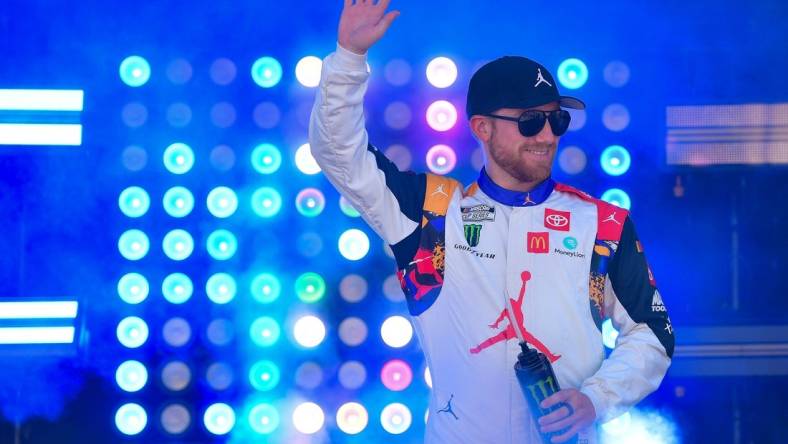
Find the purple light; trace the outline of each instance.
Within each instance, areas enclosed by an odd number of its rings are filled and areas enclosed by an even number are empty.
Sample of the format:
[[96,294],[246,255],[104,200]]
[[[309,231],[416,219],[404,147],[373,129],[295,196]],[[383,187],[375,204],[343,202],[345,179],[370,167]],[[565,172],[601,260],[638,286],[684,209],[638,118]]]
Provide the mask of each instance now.
[[385,387],[393,391],[401,391],[407,388],[411,383],[413,378],[413,374],[410,366],[404,361],[395,359],[388,362],[383,366],[381,373],[381,379]]
[[431,104],[428,108],[426,114],[427,122],[432,129],[443,132],[452,129],[457,121],[457,111],[453,104],[444,100],[440,100]]
[[438,144],[429,149],[426,155],[426,163],[428,167],[433,173],[441,175],[447,174],[455,168],[456,164],[456,155],[453,149],[446,145]]

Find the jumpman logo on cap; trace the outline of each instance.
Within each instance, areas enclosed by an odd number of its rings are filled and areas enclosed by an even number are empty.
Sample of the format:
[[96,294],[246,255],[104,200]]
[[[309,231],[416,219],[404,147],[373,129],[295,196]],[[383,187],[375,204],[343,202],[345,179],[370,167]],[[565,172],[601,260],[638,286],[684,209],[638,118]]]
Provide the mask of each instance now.
[[546,80],[543,76],[539,67],[538,70],[537,81],[534,87],[538,87],[541,83],[544,83],[552,87],[553,85]]

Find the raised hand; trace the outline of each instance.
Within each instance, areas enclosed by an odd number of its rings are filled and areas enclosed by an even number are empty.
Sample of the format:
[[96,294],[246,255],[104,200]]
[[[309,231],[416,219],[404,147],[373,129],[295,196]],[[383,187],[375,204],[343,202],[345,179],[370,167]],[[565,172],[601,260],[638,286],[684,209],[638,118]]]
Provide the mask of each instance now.
[[380,0],[376,3],[372,0],[349,0],[345,0],[339,24],[338,41],[342,47],[360,55],[365,54],[369,48],[383,36],[391,24],[399,15],[399,11],[385,12],[391,0]]

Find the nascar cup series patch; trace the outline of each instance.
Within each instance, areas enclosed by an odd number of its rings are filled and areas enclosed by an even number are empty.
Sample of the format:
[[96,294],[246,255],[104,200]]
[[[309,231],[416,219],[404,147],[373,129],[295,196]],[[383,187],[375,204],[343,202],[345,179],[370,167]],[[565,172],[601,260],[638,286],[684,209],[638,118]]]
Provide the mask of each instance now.
[[461,213],[463,222],[475,222],[494,221],[495,217],[495,207],[482,204],[469,207],[461,207]]

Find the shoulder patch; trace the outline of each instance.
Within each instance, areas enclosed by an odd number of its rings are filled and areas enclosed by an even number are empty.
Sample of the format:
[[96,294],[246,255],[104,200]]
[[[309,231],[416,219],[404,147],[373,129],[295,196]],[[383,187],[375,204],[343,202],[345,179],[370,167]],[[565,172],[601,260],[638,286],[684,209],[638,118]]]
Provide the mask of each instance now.
[[[456,180],[445,177],[432,174],[427,174],[426,188],[423,208],[425,212],[429,212],[435,215],[444,216],[447,212],[450,201],[455,191],[462,189],[461,185]],[[426,220],[424,217],[422,221],[422,226],[426,225]]]
[[597,240],[619,242],[623,230],[623,226],[629,212],[626,210],[599,199],[597,199],[585,192],[564,184],[556,183],[555,190],[573,194],[581,199],[596,205],[597,209],[598,222],[597,227]]

